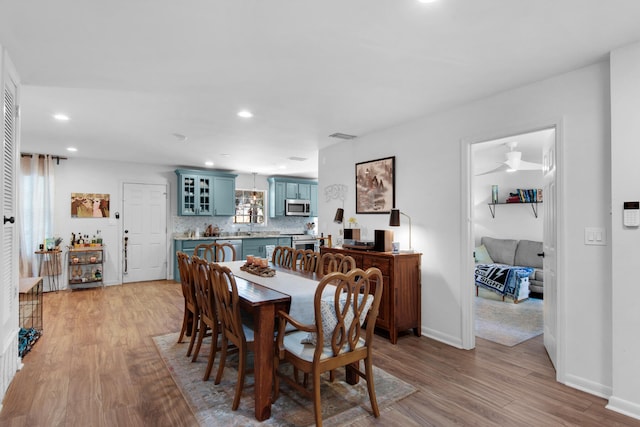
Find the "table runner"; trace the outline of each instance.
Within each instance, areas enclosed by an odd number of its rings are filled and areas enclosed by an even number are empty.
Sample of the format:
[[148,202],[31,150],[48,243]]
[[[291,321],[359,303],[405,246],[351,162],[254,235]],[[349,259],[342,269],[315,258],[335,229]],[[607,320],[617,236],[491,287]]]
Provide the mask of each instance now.
[[[228,267],[232,272],[236,276],[291,296],[291,302],[289,314],[294,318],[304,324],[314,324],[314,300],[315,292],[319,282],[315,280],[302,277],[296,274],[289,274],[279,269],[274,277],[263,277],[246,272],[239,268],[246,263],[243,261],[232,261],[230,262],[221,262],[220,265]],[[327,287],[322,295],[331,297],[335,292],[335,288]]]

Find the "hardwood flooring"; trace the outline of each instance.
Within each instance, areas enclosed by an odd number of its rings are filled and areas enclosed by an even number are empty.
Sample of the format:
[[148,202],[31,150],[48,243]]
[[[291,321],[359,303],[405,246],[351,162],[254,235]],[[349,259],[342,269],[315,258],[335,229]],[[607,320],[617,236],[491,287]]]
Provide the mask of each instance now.
[[[18,372],[7,392],[0,415],[0,426],[196,426],[196,421],[156,350],[151,337],[179,330],[182,320],[183,300],[179,284],[172,281],[156,281],[93,289],[44,294],[44,334],[24,359],[24,368]],[[584,426],[640,426],[639,421],[605,409],[605,400],[557,383],[543,347],[541,336],[510,348],[478,338],[475,351],[460,350],[427,338],[404,335],[395,346],[383,337],[376,336],[374,364],[415,385],[420,391],[382,411],[380,418],[359,420],[355,425],[407,426],[492,425],[527,426],[575,425]]]

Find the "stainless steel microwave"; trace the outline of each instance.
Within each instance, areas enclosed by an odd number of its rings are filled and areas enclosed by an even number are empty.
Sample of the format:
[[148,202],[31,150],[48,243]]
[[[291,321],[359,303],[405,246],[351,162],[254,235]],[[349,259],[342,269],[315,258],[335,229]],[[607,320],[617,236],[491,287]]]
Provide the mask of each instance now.
[[303,216],[307,217],[310,216],[310,200],[286,199],[285,202],[285,216]]

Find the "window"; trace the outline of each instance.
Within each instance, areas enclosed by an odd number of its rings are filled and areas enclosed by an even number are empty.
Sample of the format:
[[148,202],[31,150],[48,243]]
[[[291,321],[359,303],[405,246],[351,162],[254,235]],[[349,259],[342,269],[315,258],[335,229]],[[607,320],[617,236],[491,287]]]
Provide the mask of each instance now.
[[264,208],[265,204],[265,191],[259,190],[248,190],[236,189],[235,194],[235,210],[234,223],[239,224],[264,224],[265,220]]

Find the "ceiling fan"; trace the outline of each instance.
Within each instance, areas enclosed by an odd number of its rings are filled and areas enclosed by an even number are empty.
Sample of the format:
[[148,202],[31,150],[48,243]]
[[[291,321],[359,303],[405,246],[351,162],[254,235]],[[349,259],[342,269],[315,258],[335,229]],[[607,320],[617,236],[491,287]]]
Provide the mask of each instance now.
[[498,166],[488,171],[482,173],[476,174],[476,176],[490,174],[488,173],[507,172],[513,172],[523,170],[542,170],[542,164],[522,160],[522,152],[514,150],[517,146],[517,141],[512,141],[504,144],[510,149],[505,155],[505,161],[501,162]]

